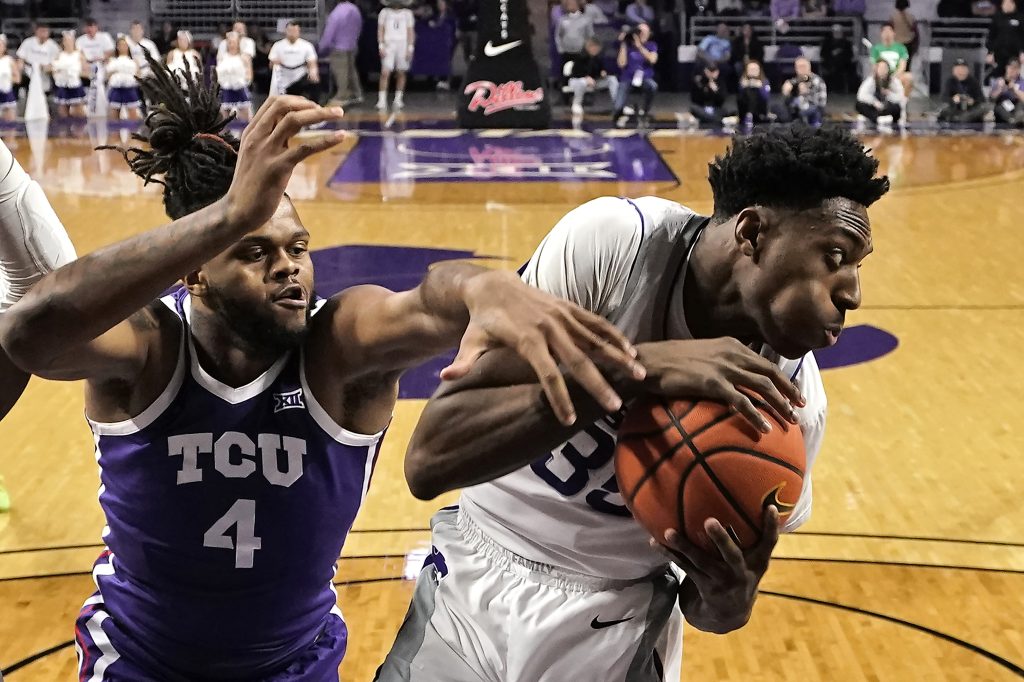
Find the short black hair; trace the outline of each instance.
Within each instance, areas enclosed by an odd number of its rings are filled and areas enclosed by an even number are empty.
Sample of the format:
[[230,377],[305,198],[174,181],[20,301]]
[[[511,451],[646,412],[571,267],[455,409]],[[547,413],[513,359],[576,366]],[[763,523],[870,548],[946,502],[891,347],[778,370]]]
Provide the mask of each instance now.
[[843,197],[867,207],[876,201],[890,189],[888,177],[875,177],[879,163],[860,142],[847,131],[837,128],[814,128],[798,123],[786,127],[774,128],[745,137],[735,137],[730,148],[709,165],[709,179],[714,199],[714,217],[722,221],[730,218],[746,208],[758,205],[773,208],[800,210],[813,208],[832,198]]
[[143,23],[140,19],[136,19],[131,22],[132,27],[133,26],[138,25],[143,27]]
[[98,25],[97,21],[93,18],[89,17],[83,20],[85,21],[83,22],[85,26]]
[[296,20],[289,20],[286,25],[287,26],[296,26],[301,28],[301,27],[300,23]]
[[894,25],[890,22],[885,22],[880,25],[880,30],[887,28],[894,30]]
[[172,219],[183,217],[215,202],[225,195],[231,183],[237,158],[239,140],[224,130],[234,117],[221,114],[220,90],[215,79],[208,85],[203,84],[201,75],[187,68],[184,72],[186,90],[182,89],[178,76],[162,63],[155,60],[147,53],[146,57],[153,74],[138,81],[143,94],[151,105],[142,130],[132,135],[133,139],[146,143],[150,148],[103,146],[96,149],[114,149],[121,152],[132,171],[144,179],[145,183],[155,182],[164,185],[163,199],[166,213]]

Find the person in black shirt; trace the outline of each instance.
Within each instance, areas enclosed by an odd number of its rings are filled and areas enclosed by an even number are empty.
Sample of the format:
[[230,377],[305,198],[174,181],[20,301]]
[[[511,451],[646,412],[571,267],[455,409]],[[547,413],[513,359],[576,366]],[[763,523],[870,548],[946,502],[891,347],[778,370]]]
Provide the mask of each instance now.
[[943,93],[943,99],[946,105],[939,114],[939,121],[962,123],[976,123],[982,120],[987,110],[984,94],[978,81],[970,73],[966,60],[958,59],[952,68],[952,76],[947,80]]
[[825,36],[821,46],[821,61],[822,75],[830,91],[846,93],[850,91],[858,81],[852,41],[846,36],[842,24],[833,24],[831,33]]
[[992,67],[990,74],[997,76],[1003,73],[1006,65],[1010,60],[1019,59],[1024,51],[1024,17],[1019,13],[1015,0],[1002,0],[1000,12],[993,16],[986,44],[988,52],[986,61]]
[[764,47],[755,33],[750,23],[743,23],[741,33],[732,41],[731,54],[735,74],[742,74],[747,63],[753,61],[760,63],[764,62]]
[[720,84],[719,79],[720,72],[716,64],[707,64],[703,70],[695,76],[691,92],[691,99],[690,112],[696,119],[702,123],[720,126],[724,117],[734,114],[725,110],[725,103],[726,95],[724,85]]
[[613,101],[619,84],[616,76],[608,74],[602,55],[602,46],[599,40],[592,38],[587,40],[584,52],[573,59],[568,84],[573,93],[572,113],[577,116],[583,114],[583,104],[585,93],[589,91],[608,90]]

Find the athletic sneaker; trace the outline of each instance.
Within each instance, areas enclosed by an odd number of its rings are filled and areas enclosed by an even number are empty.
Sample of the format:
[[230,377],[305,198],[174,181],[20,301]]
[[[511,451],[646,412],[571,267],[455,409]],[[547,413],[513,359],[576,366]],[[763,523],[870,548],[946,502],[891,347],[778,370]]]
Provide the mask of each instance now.
[[395,96],[393,103],[393,107],[395,110],[404,108],[404,104],[403,95],[399,94]]
[[376,110],[387,110],[387,103],[386,98],[382,97],[378,99],[376,106]]

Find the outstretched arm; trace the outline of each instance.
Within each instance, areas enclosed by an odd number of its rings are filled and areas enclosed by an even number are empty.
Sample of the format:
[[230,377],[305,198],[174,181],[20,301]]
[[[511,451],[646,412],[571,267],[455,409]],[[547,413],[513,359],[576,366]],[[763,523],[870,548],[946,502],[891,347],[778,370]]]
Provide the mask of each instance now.
[[243,134],[232,184],[224,199],[172,223],[97,251],[48,275],[13,309],[0,317],[0,343],[15,363],[33,373],[66,379],[89,378],[133,378],[143,369],[153,337],[153,320],[139,319],[134,325],[127,321],[185,273],[190,272],[269,219],[279,203],[294,165],[310,155],[338,143],[340,134],[329,135],[289,148],[287,143],[303,126],[336,118],[341,111],[325,109],[297,96],[268,99]]
[[8,414],[22,394],[28,382],[29,375],[16,367],[2,350],[0,350],[0,421]]

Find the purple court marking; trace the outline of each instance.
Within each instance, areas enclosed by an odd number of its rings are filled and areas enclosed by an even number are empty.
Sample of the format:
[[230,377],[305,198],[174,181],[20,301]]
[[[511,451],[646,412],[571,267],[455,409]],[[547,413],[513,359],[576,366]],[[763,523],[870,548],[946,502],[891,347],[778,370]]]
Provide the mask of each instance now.
[[493,132],[409,130],[404,132],[362,136],[330,180],[329,184],[393,181],[432,182],[568,181],[647,182],[676,181],[675,176],[645,136],[608,134],[566,130],[497,134]]
[[844,329],[835,346],[814,351],[815,357],[821,370],[850,366],[877,359],[895,350],[898,345],[898,339],[891,333],[870,325],[858,325]]

